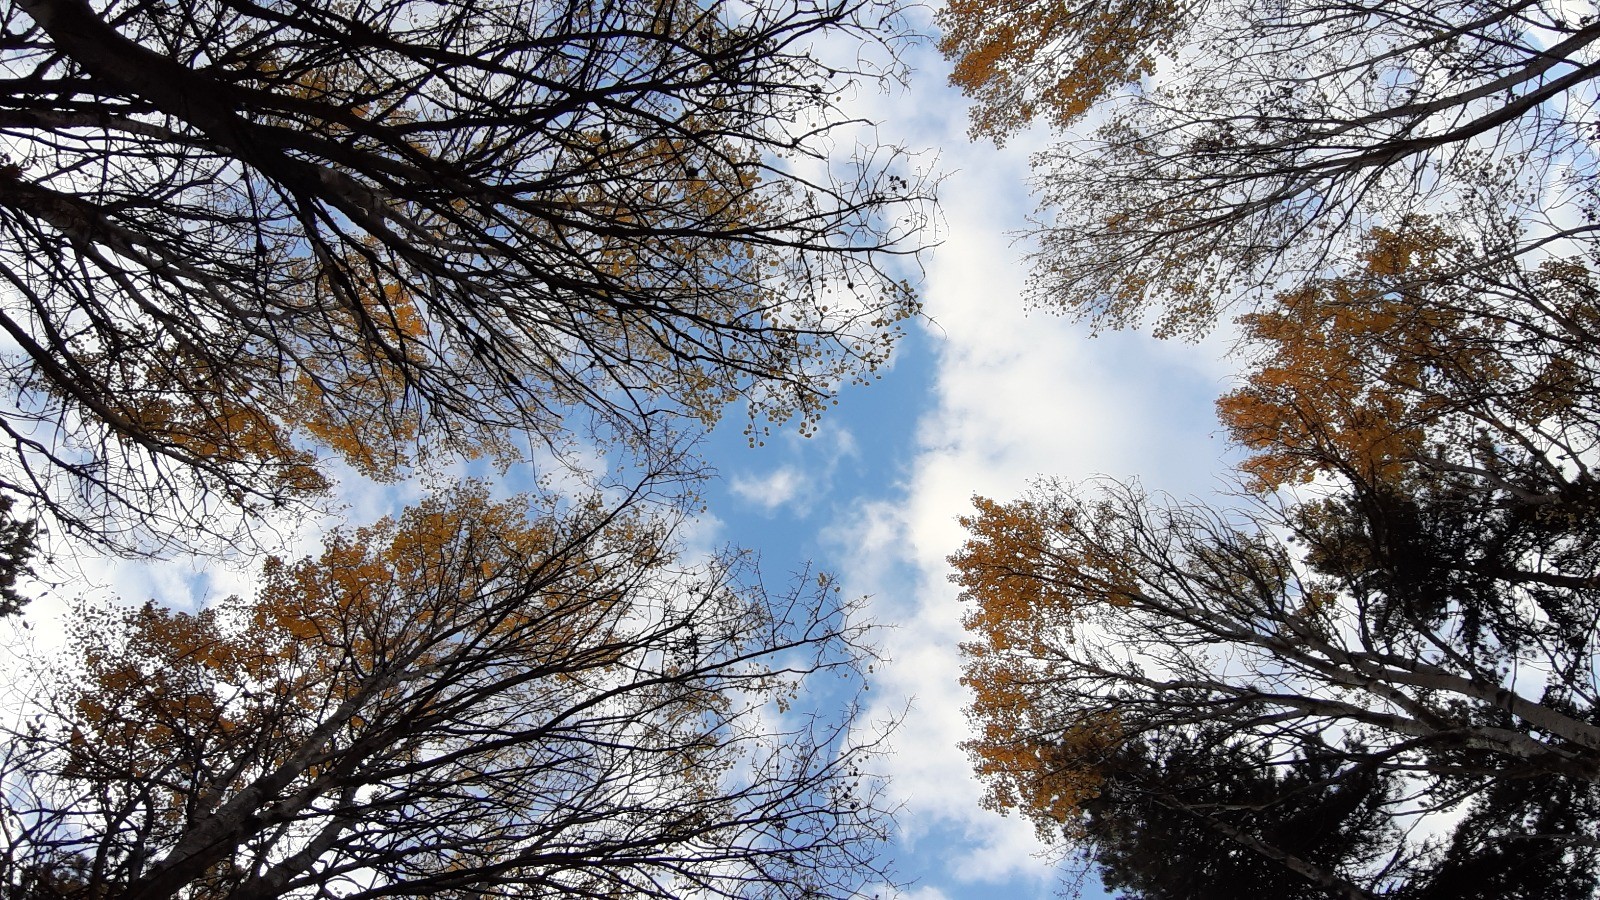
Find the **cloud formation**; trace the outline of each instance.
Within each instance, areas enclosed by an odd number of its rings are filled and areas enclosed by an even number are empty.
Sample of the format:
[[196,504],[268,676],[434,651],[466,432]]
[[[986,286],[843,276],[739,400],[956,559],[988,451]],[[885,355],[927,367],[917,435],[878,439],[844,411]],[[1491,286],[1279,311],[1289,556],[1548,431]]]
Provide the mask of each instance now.
[[824,532],[850,592],[872,595],[876,619],[894,625],[884,643],[892,662],[877,678],[878,714],[887,715],[909,701],[912,709],[895,740],[892,789],[904,803],[899,841],[904,862],[920,866],[922,882],[947,897],[1053,896],[1059,888],[1053,860],[1046,860],[1030,823],[982,808],[982,791],[959,744],[969,735],[966,691],[959,683],[962,606],[946,560],[965,539],[957,518],[970,511],[973,494],[1008,500],[1038,476],[1141,478],[1148,486],[1181,494],[1208,494],[1226,465],[1227,449],[1214,419],[1212,403],[1230,384],[1223,337],[1199,345],[1159,342],[1135,332],[1092,337],[1085,328],[1042,310],[1027,311],[1021,298],[1028,275],[1027,243],[1016,238],[1034,207],[1026,187],[1030,136],[1024,135],[1003,150],[965,141],[961,102],[931,72],[917,86],[917,109],[942,111],[909,120],[908,144],[940,146],[949,175],[939,192],[948,230],[927,271],[924,295],[934,372],[902,481],[848,507]]

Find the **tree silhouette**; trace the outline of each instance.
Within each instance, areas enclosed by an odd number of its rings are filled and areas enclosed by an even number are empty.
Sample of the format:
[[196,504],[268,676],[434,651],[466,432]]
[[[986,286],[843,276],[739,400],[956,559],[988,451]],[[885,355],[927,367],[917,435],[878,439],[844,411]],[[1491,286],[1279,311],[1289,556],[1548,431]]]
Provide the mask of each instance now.
[[[23,896],[77,898],[391,896],[849,897],[886,877],[876,853],[890,820],[875,780],[863,767],[873,754],[872,728],[855,721],[850,691],[869,657],[864,631],[825,579],[782,596],[763,592],[736,557],[694,566],[676,559],[669,522],[624,506],[537,498],[495,503],[470,485],[370,527],[332,533],[318,558],[267,561],[256,597],[231,599],[194,614],[146,607],[82,606],[72,627],[74,664],[35,706],[42,717],[7,736],[0,885]],[[846,689],[840,706],[795,698],[821,678]]]
[[[979,735],[968,746],[996,807],[1019,810],[1071,840],[1092,808],[1116,816],[1124,804],[1157,803],[1169,829],[1219,799],[1193,783],[1146,794],[1117,787],[1119,755],[1180,746],[1190,731],[1222,736],[1245,787],[1300,779],[1368,798],[1396,828],[1386,861],[1331,869],[1283,846],[1282,827],[1230,833],[1227,816],[1204,826],[1340,896],[1446,896],[1468,883],[1481,896],[1591,896],[1600,741],[1593,667],[1600,613],[1600,537],[1593,466],[1597,445],[1594,280],[1581,261],[1556,259],[1531,268],[1512,258],[1483,259],[1423,219],[1372,232],[1358,263],[1280,294],[1242,321],[1251,367],[1241,386],[1218,403],[1223,422],[1249,454],[1240,465],[1247,490],[1224,508],[1148,495],[1134,484],[1046,482],[1009,504],[979,499],[967,543],[952,559],[970,607],[967,673]],[[1129,877],[1167,886],[1216,863],[1196,859],[1169,872],[1139,871]],[[1519,875],[1520,857],[1547,861],[1545,875]],[[1182,845],[1203,853],[1198,833],[1179,831]],[[1160,803],[1199,790],[1171,810]]]
[[1043,307],[1061,309],[1111,328],[1151,321],[1157,334],[1193,337],[1205,332],[1241,294],[1250,304],[1345,261],[1366,231],[1423,209],[1438,211],[1460,235],[1494,252],[1538,261],[1545,252],[1593,251],[1597,174],[1587,132],[1600,24],[1593,15],[1552,2],[1345,3],[1316,0],[1175,4],[1143,0],[1102,0],[1049,4],[1021,1],[996,4],[952,2],[942,14],[944,52],[955,61],[954,81],[974,98],[974,134],[1001,139],[1036,118],[1054,125],[1064,140],[1035,158],[1039,192],[1049,213],[1040,226],[1034,298]]
[[[11,451],[2,484],[42,506],[67,529],[127,552],[225,529],[228,516],[292,503],[325,489],[330,455],[380,479],[441,455],[516,457],[528,443],[563,450],[571,439],[592,437],[646,456],[672,446],[676,429],[713,422],[732,401],[748,404],[754,429],[793,417],[809,428],[839,382],[869,377],[918,303],[893,261],[921,247],[930,187],[901,150],[864,143],[848,158],[832,148],[853,127],[836,102],[854,84],[896,78],[905,32],[894,4],[628,2],[275,3],[19,0],[0,9],[0,129],[10,146],[0,164],[0,315],[12,392],[0,423]],[[855,47],[834,60],[828,40]]]

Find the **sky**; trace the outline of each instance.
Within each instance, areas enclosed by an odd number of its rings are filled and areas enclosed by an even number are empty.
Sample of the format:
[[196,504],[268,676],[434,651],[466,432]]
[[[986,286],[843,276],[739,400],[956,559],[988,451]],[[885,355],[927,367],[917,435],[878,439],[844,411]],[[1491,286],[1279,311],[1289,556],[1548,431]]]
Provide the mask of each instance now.
[[[707,490],[707,516],[696,525],[697,540],[754,548],[769,582],[809,564],[837,575],[846,594],[868,597],[889,662],[875,673],[869,721],[905,716],[880,767],[901,807],[892,854],[910,900],[1053,897],[1061,893],[1061,875],[1026,822],[982,809],[982,790],[958,744],[967,736],[966,697],[959,683],[960,605],[945,562],[964,537],[956,519],[970,509],[972,495],[1012,499],[1037,476],[1136,478],[1151,490],[1201,498],[1223,486],[1229,451],[1213,413],[1213,400],[1230,387],[1232,364],[1220,339],[1200,345],[1158,341],[1137,332],[1090,336],[1085,327],[1025,306],[1020,296],[1027,276],[1028,154],[1049,139],[1039,132],[1021,134],[1003,149],[967,140],[965,101],[946,85],[947,66],[926,43],[908,51],[914,74],[908,90],[856,99],[883,141],[934,151],[942,171],[940,244],[925,260],[919,286],[927,317],[914,323],[881,381],[846,390],[811,439],[786,429],[752,450],[736,414],[706,440],[703,453],[721,475]],[[186,561],[154,566],[87,558],[75,562],[80,574],[51,589],[36,616],[89,583],[126,601],[185,598],[193,606],[248,589],[251,567]],[[420,486],[363,486],[351,480],[350,519],[359,522],[420,496]],[[310,552],[319,535],[309,528],[294,540],[299,552]],[[1100,897],[1090,877],[1082,896]]]
[[[751,450],[735,420],[713,435],[706,452],[721,474],[708,497],[717,536],[758,550],[769,577],[808,562],[837,574],[846,593],[869,596],[873,618],[888,627],[881,641],[891,663],[877,671],[872,718],[908,710],[883,767],[902,806],[894,851],[900,876],[913,880],[911,900],[1054,897],[1062,893],[1062,877],[1026,822],[982,809],[982,790],[958,744],[967,737],[966,696],[959,682],[960,606],[946,560],[964,538],[956,518],[970,511],[972,495],[1011,499],[1038,476],[1137,478],[1150,490],[1200,498],[1222,487],[1230,451],[1212,410],[1216,397],[1230,388],[1233,368],[1221,338],[1198,345],[1158,341],[1138,332],[1090,335],[1086,327],[1025,306],[1021,296],[1028,272],[1026,230],[1036,204],[1028,194],[1028,154],[1050,139],[1040,131],[1021,135],[1002,148],[967,140],[966,102],[947,83],[948,67],[930,45],[909,56],[915,70],[908,92],[864,99],[883,140],[938,150],[942,242],[928,258],[920,288],[927,319],[914,324],[881,382],[846,391],[810,440],[788,431]],[[1091,876],[1081,896],[1101,897]]]

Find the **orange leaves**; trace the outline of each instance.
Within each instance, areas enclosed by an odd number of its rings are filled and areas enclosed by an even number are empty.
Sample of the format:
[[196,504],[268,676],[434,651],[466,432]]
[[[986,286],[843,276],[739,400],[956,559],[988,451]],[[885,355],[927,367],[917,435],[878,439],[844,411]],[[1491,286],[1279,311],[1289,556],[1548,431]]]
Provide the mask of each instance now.
[[1320,280],[1278,295],[1272,308],[1241,317],[1246,339],[1262,353],[1243,387],[1218,400],[1218,415],[1236,440],[1254,453],[1241,465],[1253,489],[1265,491],[1309,480],[1321,473],[1336,473],[1370,482],[1396,481],[1408,465],[1427,453],[1430,429],[1454,407],[1444,383],[1467,379],[1487,384],[1500,376],[1492,350],[1461,310],[1427,300],[1443,293],[1438,280],[1449,277],[1447,255],[1460,250],[1443,232],[1420,220],[1394,230],[1374,229],[1356,271],[1343,277]]
[[978,510],[978,516],[961,518],[960,523],[973,534],[962,549],[949,560],[958,570],[952,577],[964,590],[964,596],[978,601],[978,609],[969,613],[964,622],[968,629],[984,635],[999,647],[1012,644],[1011,631],[1020,624],[1030,621],[1035,611],[1045,604],[1049,585],[1040,577],[1039,566],[1047,545],[1043,526],[1034,507],[1025,500],[1005,506],[978,496],[973,501]]
[[[1409,696],[1412,660],[1468,673],[1459,685],[1482,685],[1534,657],[1549,672],[1568,649],[1528,651],[1548,633],[1553,648],[1585,629],[1548,611],[1580,607],[1592,582],[1594,540],[1571,527],[1591,510],[1600,348],[1600,292],[1586,259],[1529,261],[1491,254],[1418,217],[1371,232],[1345,268],[1281,293],[1242,320],[1242,347],[1252,354],[1243,385],[1218,402],[1220,419],[1249,454],[1240,467],[1253,491],[1268,492],[1321,478],[1315,492],[1287,491],[1253,505],[1152,504],[1137,488],[1112,486],[1087,497],[1050,483],[1009,504],[978,498],[966,544],[950,559],[967,604],[964,683],[974,692],[970,712],[980,735],[966,746],[996,808],[1022,810],[1046,828],[1072,827],[1102,777],[1097,761],[1117,755],[1118,745],[1216,725],[1222,734],[1257,732],[1277,755],[1284,724],[1307,714],[1361,723],[1406,745],[1483,697],[1435,704],[1434,686]],[[1319,748],[1328,727],[1321,721],[1303,732]],[[1402,660],[1392,684],[1370,673]]]
[[340,667],[352,662],[356,671],[367,671],[383,657],[409,652],[429,642],[445,623],[473,615],[493,581],[523,558],[539,559],[548,552],[549,528],[527,520],[515,503],[492,504],[481,486],[468,486],[447,497],[430,499],[405,511],[398,519],[386,519],[367,527],[328,536],[321,556],[290,563],[274,560],[266,567],[263,587],[251,613],[257,627],[301,641],[315,640],[334,655],[329,662]]
[[67,771],[95,776],[101,767],[130,767],[140,774],[207,764],[203,749],[210,741],[231,731],[252,715],[219,686],[245,684],[262,673],[254,644],[229,633],[229,603],[195,614],[168,611],[149,603],[131,611],[82,606],[70,629],[83,661],[83,686],[72,702],[73,740]]
[[1008,505],[974,497],[978,515],[959,520],[972,534],[961,550],[949,558],[956,571],[950,578],[963,587],[963,598],[978,604],[964,619],[965,627],[983,637],[992,649],[1038,654],[1078,614],[1092,605],[1125,606],[1139,594],[1140,575],[1133,563],[1101,538],[1118,527],[1119,514],[1109,506],[1086,506],[1070,496],[1055,496],[1044,490]]
[[[991,776],[1002,775],[1014,785],[1016,805],[1041,824],[1064,825],[1069,835],[1074,832],[1074,822],[1081,813],[1083,803],[1096,797],[1105,776],[1103,765],[1122,740],[1120,721],[1115,710],[1093,710],[1086,713],[1052,740],[1041,740],[1017,745],[989,747],[979,768],[980,775],[987,767]],[[991,803],[1000,798],[992,793]]]
[[970,0],[952,0],[939,14],[938,23],[943,32],[939,49],[956,63],[950,80],[976,101],[972,113],[972,137],[987,136],[999,143],[1040,115],[1059,128],[1068,126],[1106,95],[1155,71],[1154,57],[1172,42],[1186,24],[1188,11],[1186,4],[1143,0],[1112,0],[1108,2],[1074,2],[1070,0],[1012,0],[999,4]]
[[1269,491],[1329,474],[1370,484],[1388,483],[1453,466],[1477,470],[1495,469],[1504,455],[1544,454],[1567,443],[1566,430],[1580,427],[1592,416],[1584,396],[1594,373],[1596,290],[1585,264],[1553,259],[1530,271],[1515,259],[1487,262],[1427,220],[1414,218],[1392,229],[1373,229],[1353,270],[1279,294],[1270,308],[1241,318],[1246,339],[1260,354],[1242,387],[1218,401],[1219,416],[1237,441],[1252,452],[1242,466],[1252,490]]
[[339,724],[345,740],[383,720],[390,705],[408,702],[411,680],[431,678],[432,667],[455,668],[463,679],[484,665],[559,668],[570,658],[595,671],[616,662],[629,648],[596,650],[629,614],[625,593],[641,570],[665,564],[662,533],[644,520],[585,507],[570,515],[559,511],[554,500],[524,497],[494,503],[483,485],[468,484],[368,527],[333,532],[319,555],[295,561],[267,560],[255,599],[229,598],[197,614],[174,612],[149,604],[136,610],[83,606],[72,635],[85,663],[84,679],[65,704],[71,709],[77,774],[98,766],[148,772],[173,764],[197,780],[243,753],[238,772],[254,771],[326,724],[326,715],[341,704],[356,704]]
[[399,477],[399,470],[409,463],[421,429],[420,417],[408,394],[407,368],[420,365],[425,357],[422,342],[427,339],[428,326],[409,289],[392,281],[393,275],[353,252],[336,264],[318,265],[309,274],[318,294],[346,293],[345,305],[323,312],[322,335],[310,334],[295,375],[276,411],[289,426],[328,448],[369,478],[388,480]]
[[1120,721],[1113,709],[1062,710],[1042,696],[1063,661],[1060,648],[1075,642],[1074,632],[1094,611],[1118,610],[1140,595],[1136,561],[1117,552],[1113,536],[1123,523],[1110,504],[1088,505],[1052,486],[1007,505],[976,497],[977,515],[960,520],[972,535],[951,561],[957,571],[951,578],[963,587],[962,599],[974,604],[962,621],[975,640],[962,646],[965,663],[962,681],[973,693],[969,713],[980,735],[964,745],[988,788],[986,805],[999,810],[1019,809],[1045,828],[1070,827],[1085,801],[1095,796],[1102,777],[1097,765],[1121,739]]
[[327,270],[313,278],[307,263],[299,274],[327,293],[330,278],[352,279],[361,286],[352,307],[324,311],[320,317],[324,332],[305,334],[291,369],[258,347],[251,334],[239,329],[216,335],[204,351],[185,344],[142,348],[124,358],[107,358],[103,364],[131,385],[118,409],[125,441],[168,447],[193,458],[199,466],[253,483],[264,477],[276,502],[322,494],[330,486],[314,449],[330,450],[370,478],[394,478],[408,460],[420,433],[419,416],[408,400],[405,368],[421,360],[417,348],[428,329],[410,293],[401,286],[383,282],[374,266],[355,260],[337,275]]
[[207,357],[182,347],[153,351],[140,363],[139,389],[119,411],[125,418],[125,440],[156,441],[193,456],[202,465],[267,471],[277,490],[294,497],[321,494],[328,486],[312,455],[294,445],[291,429],[270,413],[270,384],[250,377],[260,375],[242,363],[237,371],[224,371],[209,363]]
[[665,564],[661,534],[654,525],[632,516],[586,522],[590,509],[562,515],[548,498],[517,497],[505,502],[493,502],[482,484],[469,484],[409,508],[398,517],[327,537],[322,555],[293,562],[271,561],[265,569],[262,591],[248,609],[256,641],[295,650],[303,665],[329,673],[339,696],[349,696],[374,673],[395,665],[420,666],[494,649],[494,658],[543,665],[601,641],[628,612],[624,595],[631,573]]
[[975,771],[987,786],[984,806],[1001,812],[1015,810],[1033,819],[1042,830],[1066,827],[1070,832],[1084,802],[1097,796],[1103,776],[1100,763],[1110,756],[1122,738],[1119,717],[1114,709],[1088,709],[1069,714],[1070,723],[1063,728],[1059,722],[1060,711],[1040,695],[1039,670],[1019,659],[985,654],[979,647],[963,646],[967,661],[963,683],[974,692],[968,714],[978,728],[978,736],[962,744],[972,759]]

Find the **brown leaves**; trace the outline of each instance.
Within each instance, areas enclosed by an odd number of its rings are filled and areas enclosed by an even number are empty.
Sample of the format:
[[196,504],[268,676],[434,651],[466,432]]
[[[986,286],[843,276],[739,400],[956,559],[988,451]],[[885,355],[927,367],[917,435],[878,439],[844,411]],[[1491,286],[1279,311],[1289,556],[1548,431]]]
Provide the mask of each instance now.
[[974,139],[987,136],[999,144],[1039,116],[1058,127],[1068,127],[1105,96],[1154,72],[1154,60],[1180,32],[1189,17],[1186,4],[1129,0],[1099,3],[1070,0],[1010,0],[1000,4],[970,0],[952,0],[940,13],[937,21],[943,33],[938,48],[956,63],[950,81],[974,99],[971,133]]
[[[677,562],[669,523],[633,504],[539,496],[495,501],[484,485],[468,485],[370,526],[336,531],[315,557],[267,563],[255,597],[230,599],[199,613],[84,605],[72,635],[88,671],[49,700],[61,727],[42,722],[27,737],[36,782],[74,801],[51,809],[48,851],[81,854],[99,882],[153,894],[277,895],[334,883],[360,869],[359,896],[443,891],[465,885],[516,892],[534,883],[572,891],[572,859],[582,857],[584,884],[633,896],[687,878],[721,896],[749,893],[751,870],[774,882],[773,895],[804,893],[791,883],[842,884],[823,896],[856,896],[859,878],[839,865],[866,865],[884,822],[870,778],[863,781],[849,715],[831,722],[804,691],[813,672],[858,677],[863,632],[826,577],[770,602],[729,557],[692,566]],[[774,702],[790,713],[774,728],[764,715]]]
[[1516,455],[1556,440],[1566,425],[1589,416],[1587,392],[1594,376],[1591,330],[1583,321],[1594,313],[1594,288],[1587,269],[1570,261],[1552,261],[1531,272],[1512,261],[1488,267],[1459,242],[1425,219],[1413,219],[1394,229],[1373,229],[1353,271],[1277,295],[1273,306],[1241,318],[1245,340],[1259,353],[1243,386],[1218,401],[1219,416],[1237,441],[1253,452],[1242,466],[1253,490],[1268,491],[1328,474],[1370,484],[1391,483],[1445,461],[1453,465],[1486,463],[1474,434],[1488,436]]
[[989,788],[986,804],[1000,810],[1019,810],[1036,820],[1042,829],[1070,828],[1084,801],[1095,796],[1101,777],[1097,762],[1107,757],[1121,738],[1115,709],[1083,709],[1065,712],[1040,698],[1061,663],[1060,647],[1073,642],[1073,631],[1091,615],[1102,612],[1113,614],[1141,593],[1137,559],[1115,553],[1115,535],[1128,524],[1111,504],[1086,504],[1052,484],[1008,505],[974,497],[978,515],[960,520],[972,535],[950,562],[957,568],[951,579],[963,587],[962,599],[972,604],[962,622],[975,639],[961,647],[965,662],[963,682],[973,693],[968,713],[980,735],[964,745]]
[[[836,140],[855,123],[843,101],[861,85],[893,82],[907,67],[893,57],[910,33],[897,5],[856,0],[838,5],[645,2],[564,7],[532,2],[432,6],[332,4],[291,20],[256,6],[137,5],[110,19],[85,6],[40,0],[25,51],[46,83],[91,72],[108,86],[88,106],[64,108],[51,90],[27,88],[29,113],[7,126],[39,149],[16,178],[0,177],[10,303],[5,326],[24,350],[9,369],[27,419],[66,434],[61,446],[18,438],[11,480],[75,531],[128,553],[246,536],[261,512],[301,502],[335,460],[379,481],[448,460],[569,460],[596,444],[653,465],[735,406],[749,411],[753,436],[792,419],[808,434],[840,385],[873,378],[918,303],[896,260],[925,246],[935,177],[902,148],[860,142],[841,154]],[[888,58],[836,69],[812,53],[823,36],[885,48]],[[197,375],[226,385],[228,409],[179,379],[145,386],[144,371],[194,361]]]
[[[1586,708],[1595,542],[1593,458],[1600,441],[1600,345],[1595,328],[1599,292],[1586,259],[1522,260],[1488,254],[1423,217],[1371,230],[1346,266],[1286,291],[1243,319],[1244,384],[1218,402],[1219,417],[1248,454],[1239,467],[1250,492],[1221,509],[1193,503],[1153,502],[1134,486],[1106,483],[1084,490],[1048,481],[1009,504],[978,498],[964,547],[950,558],[966,604],[965,684],[973,691],[969,712],[979,735],[966,746],[996,808],[1020,810],[1049,832],[1075,838],[1085,802],[1118,774],[1101,765],[1125,745],[1210,728],[1261,749],[1275,766],[1289,746],[1325,753],[1330,721],[1348,731],[1335,753],[1445,780],[1424,744],[1447,754],[1468,745],[1512,771],[1541,755],[1555,722],[1577,734],[1583,719],[1516,691],[1518,666],[1571,674],[1560,690]],[[1522,728],[1473,730],[1514,707]],[[1314,492],[1292,490],[1316,479]]]

